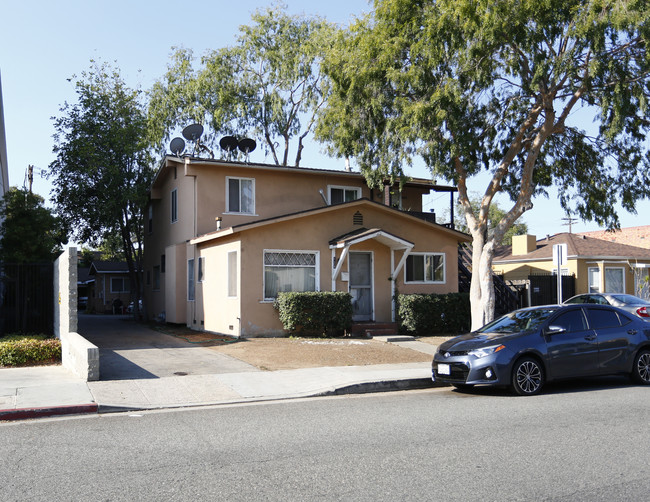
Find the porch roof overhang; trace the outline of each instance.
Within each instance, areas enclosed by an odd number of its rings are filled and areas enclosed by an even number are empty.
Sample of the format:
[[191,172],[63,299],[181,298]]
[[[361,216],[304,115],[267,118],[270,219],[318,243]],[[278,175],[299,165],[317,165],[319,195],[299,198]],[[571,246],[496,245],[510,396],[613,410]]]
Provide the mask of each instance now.
[[409,250],[414,247],[414,243],[378,228],[369,229],[361,228],[330,240],[329,245],[330,249],[338,249],[348,247],[358,243],[373,239],[388,247],[393,250],[407,249]]
[[332,250],[333,256],[337,249],[342,249],[341,255],[332,271],[332,291],[336,291],[336,282],[351,246],[369,240],[375,240],[386,246],[393,251],[403,250],[402,257],[391,272],[391,280],[395,280],[402,269],[410,252],[414,246],[414,243],[378,228],[369,229],[361,228],[333,239],[329,242],[329,246]]

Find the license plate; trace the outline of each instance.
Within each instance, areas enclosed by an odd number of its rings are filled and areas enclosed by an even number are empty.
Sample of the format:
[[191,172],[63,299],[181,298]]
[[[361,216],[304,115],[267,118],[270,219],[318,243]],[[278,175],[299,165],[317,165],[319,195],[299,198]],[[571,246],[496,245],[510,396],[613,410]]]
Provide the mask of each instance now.
[[443,375],[450,375],[450,365],[448,364],[438,364],[438,374]]

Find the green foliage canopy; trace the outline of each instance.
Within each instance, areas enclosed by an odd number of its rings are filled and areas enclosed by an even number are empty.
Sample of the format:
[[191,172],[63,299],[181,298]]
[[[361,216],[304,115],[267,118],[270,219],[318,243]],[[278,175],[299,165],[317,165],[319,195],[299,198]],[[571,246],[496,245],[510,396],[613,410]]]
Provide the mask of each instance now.
[[200,69],[194,69],[194,57],[191,50],[176,48],[166,74],[151,90],[149,113],[151,136],[161,149],[174,129],[197,122],[209,125],[211,130],[203,139],[215,147],[216,136],[229,134],[262,139],[262,147],[278,165],[288,165],[291,142],[296,141],[295,166],[300,164],[305,138],[311,133],[317,112],[324,103],[326,90],[319,63],[325,50],[329,47],[334,30],[332,26],[322,19],[288,15],[280,6],[253,13],[251,25],[241,27],[236,46],[213,50],[202,57]]
[[53,214],[51,210],[44,206],[44,199],[40,196],[23,189],[12,187],[0,202],[0,221],[4,220],[0,230],[0,262],[13,263],[51,262],[61,253],[61,245],[67,242],[67,233],[63,222]]
[[[650,9],[646,1],[626,0],[375,0],[373,12],[338,35],[336,44],[323,64],[333,88],[316,130],[317,138],[329,143],[330,153],[357,159],[368,179],[395,178],[417,155],[431,168],[433,176],[455,183],[472,239],[472,330],[493,319],[494,293],[491,270],[495,247],[518,218],[532,207],[532,197],[546,194],[553,185],[564,211],[612,228],[620,226],[615,203],[634,213],[636,200],[650,196],[650,185],[646,181],[650,160],[646,140],[649,129],[650,58],[646,49],[650,40]],[[499,191],[508,195],[513,203],[489,236],[489,206]],[[492,175],[477,207],[472,207],[467,184],[469,178],[484,171]],[[595,120],[594,131],[588,130],[584,114]]]
[[132,275],[132,283],[139,292],[139,275],[134,272],[142,270],[144,219],[144,209],[147,202],[147,192],[153,178],[152,161],[147,144],[147,119],[140,91],[127,88],[118,70],[108,65],[93,62],[89,70],[83,72],[75,84],[78,102],[74,104],[65,104],[61,109],[61,116],[55,119],[55,159],[50,165],[50,175],[53,179],[53,198],[59,214],[71,228],[79,241],[94,244],[119,239]]
[[[614,202],[633,212],[636,199],[650,195],[645,179],[650,160],[644,140],[648,132],[649,58],[646,48],[650,34],[648,3],[643,1],[510,0],[439,0],[433,3],[414,0],[375,0],[373,13],[340,35],[324,66],[333,83],[333,92],[317,128],[317,137],[328,142],[331,153],[356,157],[364,171],[382,176],[399,174],[417,155],[424,159],[435,175],[458,184],[462,197],[466,179],[484,170],[493,174],[475,224],[486,225],[488,204],[499,190],[507,193],[517,203],[501,231],[530,207],[530,196],[543,194],[554,184],[562,206],[581,217],[615,228],[618,224]],[[596,121],[595,132],[588,131],[590,118]],[[469,212],[469,201],[462,201]]]

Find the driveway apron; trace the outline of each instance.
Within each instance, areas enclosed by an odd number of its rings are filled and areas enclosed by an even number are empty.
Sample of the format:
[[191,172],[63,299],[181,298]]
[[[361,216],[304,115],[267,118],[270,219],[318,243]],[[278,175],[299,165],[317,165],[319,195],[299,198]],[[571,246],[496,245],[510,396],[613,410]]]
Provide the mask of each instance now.
[[151,379],[174,376],[232,373],[261,371],[255,367],[239,360],[203,347],[197,346],[182,339],[158,332],[136,322],[128,316],[94,315],[80,314],[78,318],[78,331],[81,335],[99,348],[100,358],[100,380],[118,380]]

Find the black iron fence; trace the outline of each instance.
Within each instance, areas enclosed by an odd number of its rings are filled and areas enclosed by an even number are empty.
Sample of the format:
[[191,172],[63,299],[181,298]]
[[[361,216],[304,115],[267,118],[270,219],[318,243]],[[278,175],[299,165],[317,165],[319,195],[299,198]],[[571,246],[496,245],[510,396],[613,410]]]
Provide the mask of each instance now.
[[540,274],[538,275],[530,275],[528,278],[529,282],[530,306],[553,304],[560,303],[575,295],[575,275],[562,275],[562,299],[558,303],[557,294],[557,275],[547,274]]
[[[519,301],[517,293],[508,285],[500,275],[493,274],[493,281],[495,296],[495,316],[499,316],[512,311],[519,307]],[[465,245],[459,245],[459,276],[458,278],[459,292],[470,292],[471,278],[472,274],[470,270],[471,266],[471,249]]]
[[15,333],[40,333],[52,336],[54,332],[54,265],[50,263],[24,264],[0,264],[0,336]]

